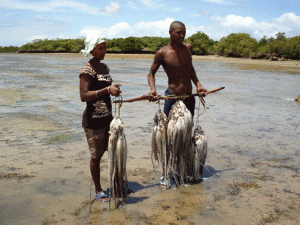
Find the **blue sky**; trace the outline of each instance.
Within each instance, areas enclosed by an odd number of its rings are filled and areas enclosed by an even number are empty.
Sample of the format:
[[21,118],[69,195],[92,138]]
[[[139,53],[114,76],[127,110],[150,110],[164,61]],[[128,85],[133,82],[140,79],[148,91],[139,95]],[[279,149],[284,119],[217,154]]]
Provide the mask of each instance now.
[[233,33],[246,32],[258,40],[264,36],[273,37],[279,32],[285,32],[287,37],[300,36],[300,1],[278,0],[163,0],[84,0],[0,0],[0,46],[20,46],[36,39],[74,38],[85,37],[90,32],[98,31],[109,39],[116,38],[134,36],[138,37],[149,36],[169,37],[168,31],[170,23],[175,20],[179,20],[185,24],[187,29],[187,38],[198,31],[206,33],[211,38],[218,41],[223,37]]

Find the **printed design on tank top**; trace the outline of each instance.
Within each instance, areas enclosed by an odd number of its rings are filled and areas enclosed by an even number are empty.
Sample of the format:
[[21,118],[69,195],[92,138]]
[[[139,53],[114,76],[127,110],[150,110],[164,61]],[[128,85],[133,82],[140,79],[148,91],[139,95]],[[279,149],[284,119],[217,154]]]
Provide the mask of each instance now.
[[110,75],[108,74],[95,74],[97,75],[97,79],[98,81],[102,81],[112,83],[112,79]]
[[106,103],[102,100],[100,100],[96,102],[93,105],[95,108],[94,112],[92,116],[92,118],[99,118],[106,117],[112,115],[112,114],[109,110]]

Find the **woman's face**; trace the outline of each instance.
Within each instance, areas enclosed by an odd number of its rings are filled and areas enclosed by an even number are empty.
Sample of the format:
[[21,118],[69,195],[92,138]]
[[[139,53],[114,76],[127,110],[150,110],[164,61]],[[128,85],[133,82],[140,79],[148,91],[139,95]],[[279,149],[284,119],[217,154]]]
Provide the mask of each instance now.
[[95,46],[95,47],[91,53],[96,59],[103,60],[105,56],[106,52],[106,42],[102,42],[104,43],[101,43]]

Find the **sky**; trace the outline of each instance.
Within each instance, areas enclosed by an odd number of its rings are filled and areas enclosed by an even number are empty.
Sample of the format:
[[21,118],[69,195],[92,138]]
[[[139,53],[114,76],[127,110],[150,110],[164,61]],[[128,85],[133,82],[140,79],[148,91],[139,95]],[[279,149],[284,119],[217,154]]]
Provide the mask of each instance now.
[[232,33],[247,33],[258,40],[264,36],[273,37],[280,32],[284,32],[287,37],[300,36],[300,1],[290,0],[163,0],[70,0],[0,0],[0,46],[21,46],[36,39],[61,39],[86,37],[90,32],[99,32],[108,39],[118,38],[151,36],[156,37],[169,37],[169,27],[171,22],[176,20],[185,23],[187,32],[186,38],[200,31],[206,34],[212,39],[218,41],[222,38]]

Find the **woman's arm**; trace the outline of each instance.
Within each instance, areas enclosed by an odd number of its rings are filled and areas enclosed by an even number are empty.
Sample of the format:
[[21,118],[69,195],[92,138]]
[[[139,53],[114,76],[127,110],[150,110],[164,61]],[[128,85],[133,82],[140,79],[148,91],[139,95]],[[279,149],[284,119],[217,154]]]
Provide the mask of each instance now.
[[114,96],[119,96],[122,91],[118,88],[123,85],[119,84],[115,84],[95,91],[91,91],[89,90],[91,82],[90,76],[86,74],[82,74],[80,77],[80,97],[82,102],[90,101],[96,99],[101,96],[108,93]]

